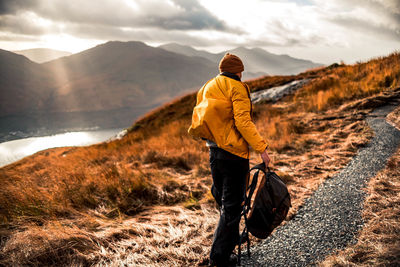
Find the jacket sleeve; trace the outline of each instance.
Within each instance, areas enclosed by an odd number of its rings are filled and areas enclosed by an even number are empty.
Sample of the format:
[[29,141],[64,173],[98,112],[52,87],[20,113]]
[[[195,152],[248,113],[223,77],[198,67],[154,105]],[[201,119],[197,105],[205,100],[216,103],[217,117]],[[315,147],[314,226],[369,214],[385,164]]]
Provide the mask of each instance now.
[[233,106],[233,113],[234,117],[235,125],[237,129],[246,141],[253,149],[259,153],[264,152],[268,145],[267,143],[259,133],[256,128],[251,118],[251,101],[247,89],[243,86],[236,86],[232,88],[232,94],[231,98]]

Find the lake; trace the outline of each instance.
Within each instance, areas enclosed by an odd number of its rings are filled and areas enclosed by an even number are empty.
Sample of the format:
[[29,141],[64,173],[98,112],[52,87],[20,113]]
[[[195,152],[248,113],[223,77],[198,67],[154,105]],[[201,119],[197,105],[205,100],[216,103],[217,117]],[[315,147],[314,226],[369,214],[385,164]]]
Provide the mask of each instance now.
[[0,167],[4,166],[11,163],[42,150],[55,147],[76,146],[83,146],[90,145],[108,140],[123,130],[124,129],[109,129],[105,130],[85,131],[70,132],[42,137],[33,137],[21,139],[0,143]]

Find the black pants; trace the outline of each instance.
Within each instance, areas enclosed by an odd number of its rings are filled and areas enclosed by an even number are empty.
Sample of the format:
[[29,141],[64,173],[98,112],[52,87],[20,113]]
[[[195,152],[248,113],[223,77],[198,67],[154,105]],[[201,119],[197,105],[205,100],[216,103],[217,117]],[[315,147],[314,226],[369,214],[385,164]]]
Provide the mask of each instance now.
[[226,266],[230,256],[239,240],[239,226],[241,209],[241,205],[244,199],[246,177],[249,169],[249,160],[239,157],[221,149],[210,147],[210,161],[213,183],[211,191],[216,201],[220,207],[220,217],[218,225],[215,231],[210,255],[210,259],[219,266]]

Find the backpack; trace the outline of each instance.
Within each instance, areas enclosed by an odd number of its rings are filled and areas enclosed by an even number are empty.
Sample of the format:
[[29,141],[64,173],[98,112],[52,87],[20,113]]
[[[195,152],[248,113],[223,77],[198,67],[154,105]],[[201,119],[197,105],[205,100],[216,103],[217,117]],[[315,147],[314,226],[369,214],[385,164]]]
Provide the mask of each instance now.
[[[248,232],[250,232],[255,237],[263,239],[267,238],[277,226],[281,224],[286,217],[291,206],[290,196],[287,188],[285,184],[275,172],[271,172],[269,168],[265,172],[265,166],[263,162],[250,169],[249,172],[256,170],[250,185],[247,190],[241,216],[244,216],[245,226],[239,239],[238,250],[238,260],[240,266],[241,248],[241,244],[245,241],[247,241],[247,253],[250,258],[250,242]],[[260,177],[258,177],[261,170],[265,174]]]

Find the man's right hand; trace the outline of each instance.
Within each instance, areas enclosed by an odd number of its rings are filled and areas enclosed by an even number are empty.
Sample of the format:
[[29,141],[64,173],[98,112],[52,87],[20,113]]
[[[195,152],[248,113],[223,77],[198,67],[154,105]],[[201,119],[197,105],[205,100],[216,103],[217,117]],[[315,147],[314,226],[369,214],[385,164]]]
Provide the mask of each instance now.
[[265,167],[269,167],[268,166],[270,162],[270,158],[267,152],[267,148],[261,155],[261,157],[265,165]]

